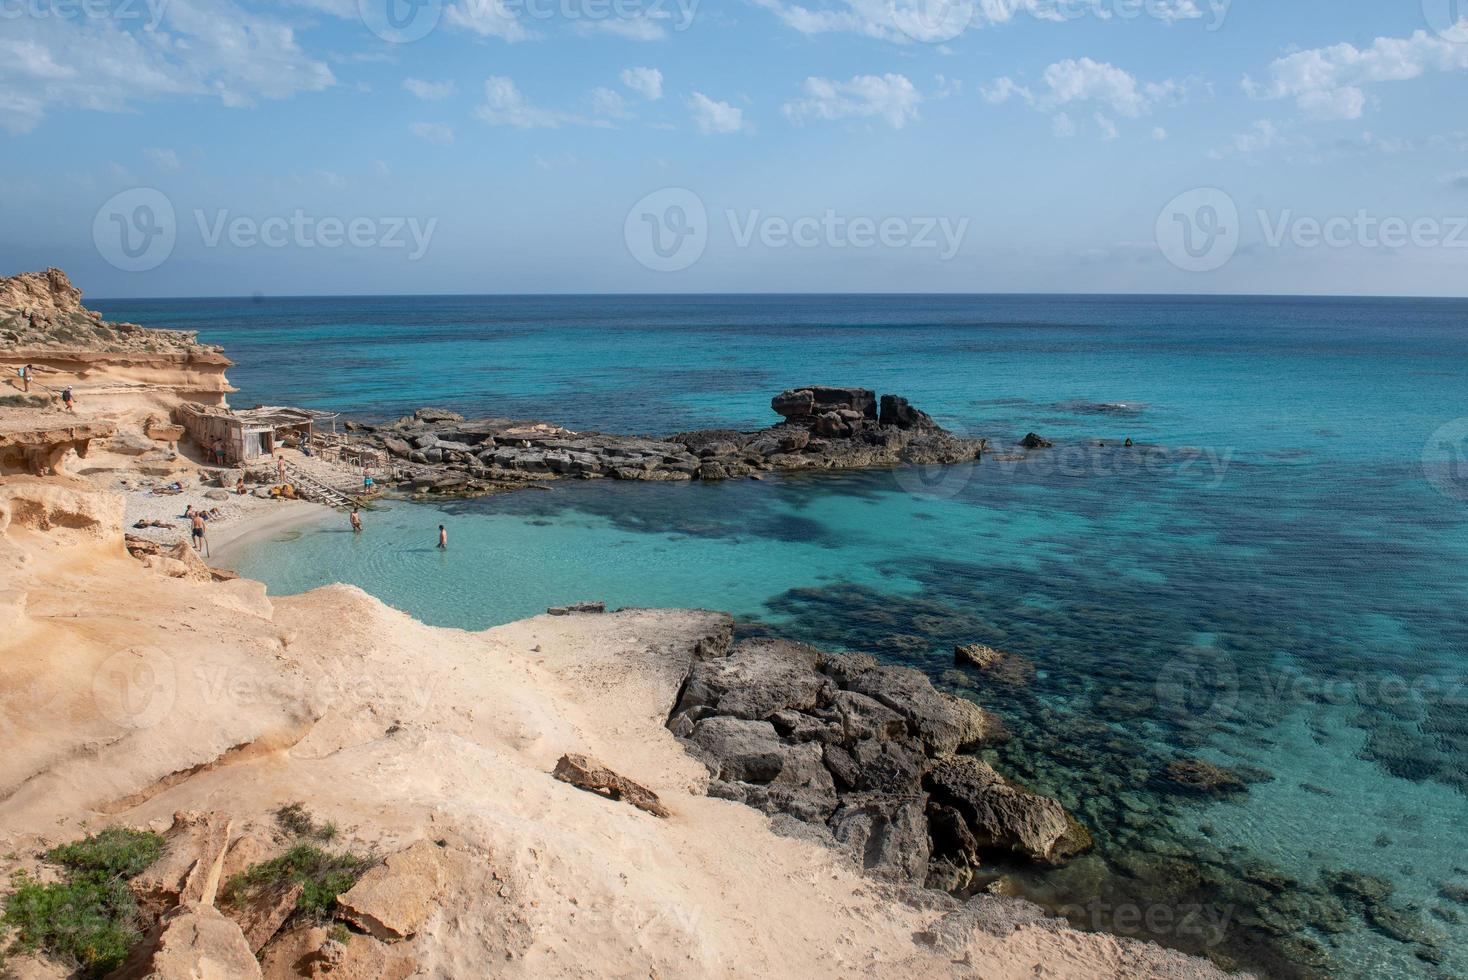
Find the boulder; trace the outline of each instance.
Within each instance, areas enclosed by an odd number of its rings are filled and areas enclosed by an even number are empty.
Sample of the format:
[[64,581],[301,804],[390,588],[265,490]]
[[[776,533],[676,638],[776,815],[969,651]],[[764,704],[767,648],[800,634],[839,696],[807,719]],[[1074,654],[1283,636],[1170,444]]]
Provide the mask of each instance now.
[[304,889],[300,883],[289,882],[258,894],[241,905],[225,907],[225,914],[238,925],[251,952],[258,953],[276,934],[295,910],[299,899]]
[[353,933],[344,942],[332,938],[327,928],[304,924],[281,935],[265,949],[262,958],[265,976],[269,978],[323,977],[332,980],[405,980],[417,971],[417,959],[405,944],[386,944],[372,937]]
[[1198,758],[1186,757],[1170,762],[1158,776],[1156,781],[1161,788],[1182,794],[1219,797],[1244,792],[1248,789],[1242,777],[1233,771]]
[[227,815],[215,812],[180,811],[175,814],[173,825],[165,835],[164,851],[155,862],[128,883],[144,910],[156,916],[182,904],[212,905],[218,892],[232,825]]
[[205,978],[243,980],[262,977],[260,966],[238,925],[207,903],[194,902],[178,907],[160,922],[155,943],[140,966],[123,968],[124,975],[152,980],[199,980]]
[[988,679],[1010,686],[1026,686],[1033,680],[1035,675],[1035,664],[1027,658],[995,649],[982,644],[971,644],[955,646],[955,663],[960,666],[970,666],[976,668]]
[[882,395],[880,401],[879,424],[885,426],[894,426],[901,429],[936,428],[936,424],[932,417],[912,406],[905,397],[893,395]]
[[661,818],[667,818],[670,814],[653,791],[608,769],[581,755],[569,754],[562,756],[552,774],[558,780],[588,791],[626,802],[639,809]]
[[930,754],[936,757],[947,756],[961,750],[978,746],[999,729],[997,721],[972,702],[935,689],[925,675],[915,669],[898,667],[876,667],[854,676],[847,685],[849,689],[868,696],[904,717]]
[[1005,780],[987,764],[973,757],[956,757],[940,761],[927,775],[924,781],[934,801],[951,809],[961,816],[977,850],[1017,853],[1040,864],[1058,865],[1091,847],[1090,835],[1057,801],[1028,791]]
[[813,414],[815,403],[815,393],[809,389],[792,389],[780,393],[772,399],[771,406],[776,413],[787,418],[807,416]]
[[922,884],[926,878],[931,853],[925,809],[926,795],[901,796],[870,794],[844,797],[828,822],[832,835],[869,873],[886,880]]
[[371,869],[348,891],[337,898],[337,904],[346,919],[375,938],[385,941],[401,940],[413,936],[436,910],[434,899],[443,881],[444,861],[441,848],[425,839],[386,858],[383,864]]
[[1023,448],[1030,449],[1039,449],[1052,447],[1053,443],[1033,432],[1029,432],[1019,443]]
[[834,692],[834,685],[817,671],[820,652],[804,644],[778,639],[759,638],[740,641],[725,657],[695,663],[676,710],[683,711],[695,706],[706,706],[718,714],[753,720],[764,719],[783,709],[806,711],[814,708]]
[[381,440],[383,447],[391,454],[396,457],[405,458],[409,456],[413,450],[413,446],[404,440],[393,436],[384,436]]

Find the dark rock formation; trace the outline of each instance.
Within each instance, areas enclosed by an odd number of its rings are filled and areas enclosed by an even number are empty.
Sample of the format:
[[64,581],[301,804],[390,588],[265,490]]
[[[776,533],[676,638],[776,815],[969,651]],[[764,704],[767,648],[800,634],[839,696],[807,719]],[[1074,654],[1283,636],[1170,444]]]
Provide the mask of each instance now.
[[893,426],[900,429],[929,428],[938,428],[932,417],[910,405],[906,398],[890,394],[881,396],[880,405],[879,424],[883,426]]
[[883,395],[879,417],[877,396],[869,389],[813,386],[782,392],[771,403],[782,422],[754,433],[717,428],[680,433],[661,439],[575,432],[547,423],[500,418],[465,421],[453,412],[426,408],[386,426],[355,425],[350,436],[386,452],[393,460],[403,488],[416,492],[469,493],[564,477],[634,480],[721,480],[752,477],[769,470],[842,469],[910,464],[948,464],[978,459],[982,443],[954,436],[899,396]]
[[979,851],[1008,850],[1043,865],[1057,865],[1092,846],[1089,833],[1055,800],[1029,792],[1008,782],[988,765],[975,757],[957,757],[937,763],[924,779],[931,793],[931,806],[943,813],[943,819],[972,835],[961,843],[976,850],[972,855],[962,850],[941,853],[940,857],[973,861]]
[[1023,448],[1030,449],[1050,448],[1054,444],[1033,432],[1029,432],[1019,443]]
[[742,802],[784,821],[782,833],[817,840],[846,852],[870,872],[885,879],[914,884],[948,880],[964,885],[980,864],[991,859],[1025,859],[1051,866],[1090,846],[1089,834],[1057,802],[1013,786],[976,758],[955,753],[1000,741],[1004,732],[997,720],[973,703],[938,690],[917,670],[880,665],[866,654],[828,654],[807,645],[779,639],[745,639],[732,648],[713,648],[694,660],[668,726],[710,773],[709,795]]

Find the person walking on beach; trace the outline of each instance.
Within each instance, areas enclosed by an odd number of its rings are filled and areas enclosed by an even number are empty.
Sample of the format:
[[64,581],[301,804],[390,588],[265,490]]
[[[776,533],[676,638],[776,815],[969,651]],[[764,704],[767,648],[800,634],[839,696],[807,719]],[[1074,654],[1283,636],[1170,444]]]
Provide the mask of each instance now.
[[72,388],[68,385],[61,391],[61,396],[65,410],[72,413],[75,413],[75,402]]
[[437,548],[446,550],[447,546],[447,534],[445,526],[441,524],[438,529],[439,533]]
[[364,495],[370,495],[374,492],[375,486],[375,481],[370,469],[364,467],[362,473],[363,489]]
[[277,462],[278,482],[284,484],[286,480],[285,463],[283,454],[277,456]]
[[206,526],[203,513],[197,510],[192,513],[191,521],[192,527],[192,540],[195,550],[203,554],[208,555],[208,546],[206,536]]
[[33,374],[33,365],[27,364],[22,367],[20,372],[23,391],[28,394]]
[[360,517],[359,508],[354,507],[350,515],[350,522],[353,532],[361,532],[363,524]]

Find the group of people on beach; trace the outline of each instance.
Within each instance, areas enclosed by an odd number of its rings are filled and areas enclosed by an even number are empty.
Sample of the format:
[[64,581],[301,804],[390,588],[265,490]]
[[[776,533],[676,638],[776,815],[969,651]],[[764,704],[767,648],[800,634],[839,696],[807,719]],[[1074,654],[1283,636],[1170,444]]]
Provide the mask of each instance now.
[[[35,377],[36,369],[34,365],[28,363],[18,369],[22,393],[29,393],[31,384]],[[75,413],[75,397],[71,385],[67,385],[59,392],[63,407],[67,412]]]

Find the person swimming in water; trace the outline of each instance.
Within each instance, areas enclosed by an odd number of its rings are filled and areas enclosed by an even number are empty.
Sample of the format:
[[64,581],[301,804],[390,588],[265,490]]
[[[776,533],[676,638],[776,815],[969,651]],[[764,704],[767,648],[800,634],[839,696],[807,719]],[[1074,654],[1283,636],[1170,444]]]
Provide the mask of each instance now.
[[447,546],[447,534],[445,526],[441,524],[438,528],[439,532],[437,548],[446,550]]
[[350,522],[353,532],[361,532],[363,527],[359,512],[359,508],[354,507],[350,515]]

